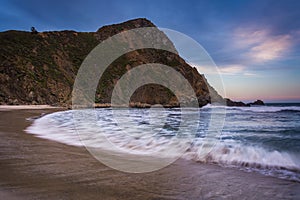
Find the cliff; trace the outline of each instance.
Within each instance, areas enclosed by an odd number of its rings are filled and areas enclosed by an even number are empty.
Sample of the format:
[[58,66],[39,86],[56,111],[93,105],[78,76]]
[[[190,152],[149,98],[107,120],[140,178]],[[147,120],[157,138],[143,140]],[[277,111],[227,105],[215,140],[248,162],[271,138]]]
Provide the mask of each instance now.
[[[62,105],[70,105],[72,88],[77,72],[82,62],[92,49],[105,39],[122,31],[140,27],[156,27],[153,23],[146,19],[135,19],[120,24],[116,24],[103,27],[94,32],[56,31],[35,33],[20,31],[8,31],[0,33],[0,104],[39,104]],[[172,67],[183,75],[189,82],[193,88],[197,97],[200,107],[212,102],[221,102],[225,100],[207,83],[204,75],[199,74],[197,70],[189,65],[179,56],[166,51],[151,49],[144,49],[131,52],[120,57],[109,66],[100,81],[95,98],[96,103],[104,104],[109,102],[115,82],[125,73],[129,70],[139,65],[147,63],[161,63]],[[166,106],[178,106],[177,100],[173,93],[169,90],[160,85],[150,84],[139,88],[133,95],[131,99],[133,106],[137,106],[141,103],[150,104],[162,104]],[[172,44],[170,40],[165,36],[170,44]]]

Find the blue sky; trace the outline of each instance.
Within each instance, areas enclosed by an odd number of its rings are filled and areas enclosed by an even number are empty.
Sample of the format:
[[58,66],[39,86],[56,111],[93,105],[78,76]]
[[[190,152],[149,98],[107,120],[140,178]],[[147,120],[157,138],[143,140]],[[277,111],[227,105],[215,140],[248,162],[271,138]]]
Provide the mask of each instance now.
[[[153,0],[149,1],[103,1],[99,0],[87,1],[75,0],[71,1],[55,0],[50,1],[34,0],[0,0],[0,31],[13,29],[18,30],[29,30],[32,25],[39,31],[57,30],[95,31],[101,26],[120,22],[139,17],[146,17],[159,27],[169,28],[183,33],[191,37],[203,46],[213,59],[219,68],[223,79],[226,96],[236,100],[250,101],[260,98],[268,102],[285,101],[291,101],[300,102],[300,1],[294,0],[277,0],[271,1],[267,0],[231,1],[223,0],[217,1],[213,0],[205,1],[198,0],[184,1]],[[212,85],[221,91],[214,79],[215,74],[206,69],[205,66],[197,66],[198,70],[205,74]]]

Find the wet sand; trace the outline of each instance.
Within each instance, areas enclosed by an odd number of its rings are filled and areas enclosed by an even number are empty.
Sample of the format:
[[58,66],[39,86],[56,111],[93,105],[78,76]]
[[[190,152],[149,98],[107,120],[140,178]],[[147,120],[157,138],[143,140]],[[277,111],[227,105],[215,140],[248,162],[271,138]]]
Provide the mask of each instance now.
[[90,155],[85,148],[74,147],[43,139],[38,138],[23,131],[31,123],[26,118],[40,115],[42,113],[49,113],[61,109],[15,109],[9,110],[0,108],[0,199],[102,199],[198,199],[300,199],[300,183],[269,177],[256,173],[249,173],[234,169],[224,168],[214,165],[198,163],[181,159],[167,167],[155,172],[140,174],[131,174],[120,172],[105,166]]

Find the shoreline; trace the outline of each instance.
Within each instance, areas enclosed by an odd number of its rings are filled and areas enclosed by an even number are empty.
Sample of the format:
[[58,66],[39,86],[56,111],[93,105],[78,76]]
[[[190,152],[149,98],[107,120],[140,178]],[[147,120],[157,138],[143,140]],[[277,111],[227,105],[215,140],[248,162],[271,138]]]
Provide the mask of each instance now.
[[41,115],[43,113],[47,114],[52,112],[66,110],[66,108],[18,109],[4,109],[0,109],[0,133],[1,137],[0,144],[1,149],[0,160],[0,173],[1,177],[0,198],[5,199],[117,199],[212,199],[220,198],[225,199],[240,199],[240,197],[247,199],[296,199],[300,197],[300,183],[264,176],[257,173],[251,173],[209,164],[198,163],[181,159],[162,169],[154,172],[142,174],[131,174],[120,172],[105,166],[90,155],[85,148],[70,146],[49,140],[38,138],[33,135],[25,133],[24,129],[33,122],[25,119]]
[[48,105],[0,105],[0,111],[7,110],[32,110],[39,109],[37,110],[44,109],[66,109],[63,107],[59,107]]

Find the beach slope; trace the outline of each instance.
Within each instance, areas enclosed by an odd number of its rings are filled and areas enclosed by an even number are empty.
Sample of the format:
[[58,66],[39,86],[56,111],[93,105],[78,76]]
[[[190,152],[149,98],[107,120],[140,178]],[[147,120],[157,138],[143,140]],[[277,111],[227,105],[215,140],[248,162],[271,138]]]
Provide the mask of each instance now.
[[236,169],[222,168],[218,166],[198,163],[181,159],[166,168],[151,173],[139,174],[130,174],[117,171],[105,166],[95,159],[83,148],[75,147],[35,137],[22,131],[33,122],[25,119],[60,110],[60,108],[47,109],[43,108],[39,109],[7,109],[0,109],[0,149],[0,199],[300,199],[300,183],[264,176],[260,174],[244,172]]

